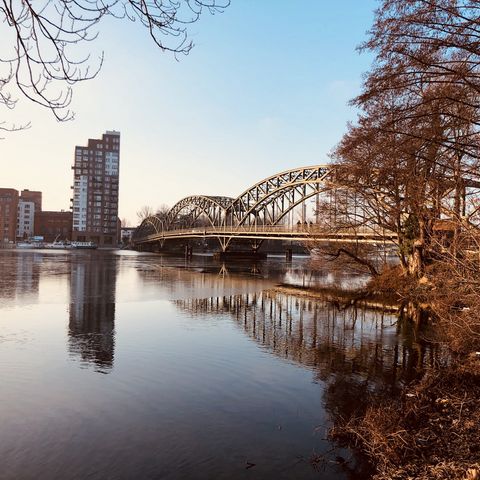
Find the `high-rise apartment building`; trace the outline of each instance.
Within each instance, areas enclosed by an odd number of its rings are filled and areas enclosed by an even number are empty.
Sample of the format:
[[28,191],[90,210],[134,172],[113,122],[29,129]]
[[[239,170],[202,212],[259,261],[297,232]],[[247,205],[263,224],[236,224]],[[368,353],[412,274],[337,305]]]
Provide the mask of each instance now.
[[17,190],[8,188],[0,188],[0,242],[14,242],[16,238],[17,215],[19,195]]
[[72,200],[73,218],[72,241],[93,241],[99,245],[112,246],[116,245],[118,241],[117,221],[118,217],[119,169],[120,151],[120,132],[114,131],[108,131],[99,139],[89,139],[87,146],[75,146],[74,175],[73,196]]

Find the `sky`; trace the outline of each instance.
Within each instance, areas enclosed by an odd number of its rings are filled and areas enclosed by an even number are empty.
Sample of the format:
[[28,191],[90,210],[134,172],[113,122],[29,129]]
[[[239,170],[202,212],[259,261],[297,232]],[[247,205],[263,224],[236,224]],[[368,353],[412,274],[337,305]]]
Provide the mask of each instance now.
[[341,138],[348,122],[355,120],[355,111],[347,102],[361,90],[362,74],[369,69],[372,59],[369,54],[359,54],[356,48],[366,37],[377,2],[373,0],[344,0],[337,2],[322,0],[234,0],[222,14],[205,15],[188,29],[195,46],[188,56],[174,57],[159,50],[139,24],[118,20],[108,20],[98,26],[99,36],[89,47],[96,55],[104,50],[105,60],[101,71],[95,79],[75,85],[72,106],[76,116],[73,121],[57,122],[50,111],[21,98],[13,112],[1,110],[0,121],[32,122],[28,130],[5,134],[0,143],[0,187],[43,191],[43,210],[68,210],[73,180],[72,166],[75,145],[86,145],[88,138],[99,138],[107,130],[119,130],[121,134],[119,217],[137,225],[136,213],[144,204],[155,209],[162,205],[172,206],[182,198],[193,194],[236,196],[263,178],[291,168],[328,163],[328,154]]

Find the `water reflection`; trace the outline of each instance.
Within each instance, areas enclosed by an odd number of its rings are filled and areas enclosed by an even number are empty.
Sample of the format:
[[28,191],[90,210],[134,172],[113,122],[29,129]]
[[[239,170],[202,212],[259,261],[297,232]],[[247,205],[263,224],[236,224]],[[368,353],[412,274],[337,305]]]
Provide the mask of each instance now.
[[205,315],[229,315],[249,337],[275,355],[313,369],[315,373],[315,379],[325,384],[324,399],[327,408],[331,413],[345,415],[362,406],[362,399],[367,399],[367,394],[391,395],[397,393],[402,384],[408,383],[423,373],[435,360],[437,354],[436,347],[419,340],[417,331],[410,321],[394,313],[352,305],[344,307],[327,302],[288,295],[273,290],[249,294],[182,300],[175,302],[180,309],[190,311],[194,316]]
[[11,303],[28,297],[33,300],[38,297],[39,289],[39,280],[42,261],[42,254],[32,254],[28,255],[22,255],[10,256],[9,260],[7,265],[2,265],[0,280],[0,299],[7,303]]
[[[346,475],[335,461],[331,443],[317,429],[361,403],[368,393],[393,394],[399,384],[417,376],[434,359],[436,352],[416,339],[408,324],[391,313],[334,305],[328,302],[282,294],[272,288],[278,281],[300,285],[321,282],[329,272],[310,272],[305,262],[266,261],[253,268],[247,264],[223,266],[206,257],[191,262],[125,252],[44,252],[0,252],[0,338],[21,338],[21,342],[2,341],[0,351],[2,394],[0,449],[3,478],[43,478],[102,479],[161,478],[166,480],[187,479],[327,479],[366,478],[361,471]],[[326,471],[318,474],[306,460],[313,451],[329,456]]]
[[338,268],[328,263],[320,265],[317,261],[314,265],[309,257],[298,257],[293,261],[286,261],[280,256],[272,257],[267,260],[253,263],[249,262],[236,262],[210,263],[204,266],[203,272],[216,273],[220,276],[237,275],[247,275],[250,277],[267,278],[274,279],[293,286],[314,287],[336,286],[340,288],[356,288],[362,286],[368,281],[369,277],[363,273],[353,272],[347,272]]
[[97,372],[108,373],[113,366],[115,342],[115,299],[117,268],[117,263],[114,257],[108,257],[100,255],[90,255],[83,257],[75,257],[71,263],[70,286],[69,331],[69,350],[71,355],[79,357],[84,365],[93,365]]
[[240,294],[245,292],[260,291],[267,288],[271,288],[274,284],[273,279],[253,276],[250,272],[251,268],[248,264],[239,266],[234,273],[229,273],[220,265],[211,262],[201,265],[174,265],[162,263],[156,264],[151,264],[138,270],[138,280],[142,287],[142,294],[152,298],[163,298],[167,299],[184,298],[202,298],[210,296]]

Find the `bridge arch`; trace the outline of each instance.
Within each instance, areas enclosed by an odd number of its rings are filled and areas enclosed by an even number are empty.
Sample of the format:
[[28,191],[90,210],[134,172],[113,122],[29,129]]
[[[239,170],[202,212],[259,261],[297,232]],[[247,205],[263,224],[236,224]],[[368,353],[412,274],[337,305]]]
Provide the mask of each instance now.
[[[186,220],[182,226],[185,228],[193,227],[195,222],[201,214],[205,215],[212,226],[217,226],[222,223],[226,209],[234,200],[233,198],[220,196],[211,196],[197,195],[183,198],[172,207],[165,216],[165,227],[169,230],[180,222]],[[186,212],[182,218],[181,212]]]
[[157,235],[164,230],[164,223],[162,219],[157,215],[153,215],[148,217],[144,219],[140,225],[135,229],[133,236],[134,239],[147,237],[151,235]]
[[218,229],[218,235],[223,249],[227,248],[233,238],[227,238],[228,234],[221,232],[241,230],[247,227],[255,225],[275,226],[293,209],[309,198],[323,192],[332,168],[327,165],[313,165],[284,171],[262,180],[246,190],[235,199],[230,197],[197,195],[186,197],[178,202],[161,218],[157,215],[145,219],[137,229],[134,235],[134,242],[162,240],[166,232],[174,232],[194,227],[197,220],[201,215],[205,215],[212,228]]
[[246,190],[234,200],[227,213],[232,221],[238,226],[251,225],[258,221],[259,211],[263,215],[261,219],[263,225],[276,225],[287,213],[307,199],[321,192],[321,188],[330,172],[329,166],[324,165],[298,168],[279,173],[263,180]]

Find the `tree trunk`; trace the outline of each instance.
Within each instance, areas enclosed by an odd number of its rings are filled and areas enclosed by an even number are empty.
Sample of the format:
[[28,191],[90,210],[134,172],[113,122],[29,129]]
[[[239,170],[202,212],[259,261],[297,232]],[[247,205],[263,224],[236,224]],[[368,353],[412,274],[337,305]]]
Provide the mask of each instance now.
[[414,278],[418,279],[422,277],[424,273],[424,254],[423,241],[418,240],[413,243],[413,250],[408,258],[408,274]]

